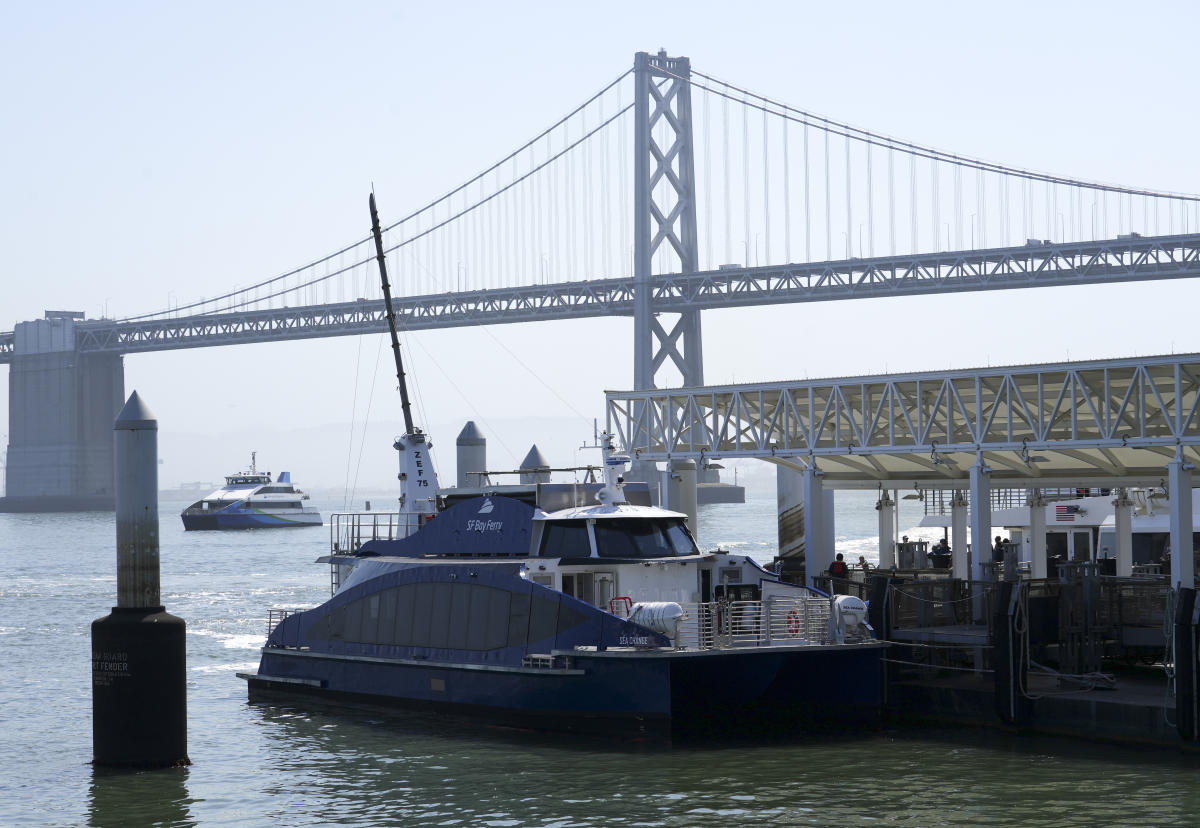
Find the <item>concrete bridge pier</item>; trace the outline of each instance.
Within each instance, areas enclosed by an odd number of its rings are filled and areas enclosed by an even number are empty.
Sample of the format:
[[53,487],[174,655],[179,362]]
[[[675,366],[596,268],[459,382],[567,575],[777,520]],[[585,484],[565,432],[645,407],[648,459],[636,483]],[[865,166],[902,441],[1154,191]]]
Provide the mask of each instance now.
[[81,354],[75,351],[75,325],[84,315],[66,312],[47,312],[45,319],[16,325],[14,355],[9,368],[9,395],[6,497],[0,499],[0,511],[37,511],[110,510],[115,509],[112,422],[124,403],[123,358],[120,354]]

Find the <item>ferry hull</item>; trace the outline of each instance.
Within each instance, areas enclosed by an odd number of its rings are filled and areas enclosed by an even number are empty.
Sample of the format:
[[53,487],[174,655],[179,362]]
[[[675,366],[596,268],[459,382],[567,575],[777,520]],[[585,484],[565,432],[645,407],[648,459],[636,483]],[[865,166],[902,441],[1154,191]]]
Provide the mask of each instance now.
[[251,701],[274,701],[299,696],[428,710],[485,720],[494,725],[631,738],[733,738],[746,735],[793,735],[808,731],[878,724],[882,706],[880,657],[884,646],[872,643],[861,647],[809,648],[786,651],[709,652],[639,651],[570,654],[572,669],[500,668],[455,664],[419,665],[410,660],[368,659],[266,648],[257,674],[246,675]]
[[323,525],[319,514],[305,515],[301,514],[289,515],[279,515],[264,513],[219,513],[185,514],[181,516],[185,530],[229,530],[259,528],[272,528],[318,526]]

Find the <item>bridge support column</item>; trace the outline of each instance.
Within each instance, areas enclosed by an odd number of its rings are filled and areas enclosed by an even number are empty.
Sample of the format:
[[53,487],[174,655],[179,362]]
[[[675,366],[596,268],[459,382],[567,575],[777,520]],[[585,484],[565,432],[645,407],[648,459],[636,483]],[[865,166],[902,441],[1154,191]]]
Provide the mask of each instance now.
[[881,491],[881,495],[875,506],[878,512],[878,540],[879,568],[890,569],[895,566],[895,523],[896,505],[894,501],[890,499],[886,491]]
[[9,369],[9,438],[6,468],[6,497],[0,500],[1,511],[53,511],[115,508],[112,422],[124,403],[123,358],[117,354],[82,354],[75,351],[74,315],[48,315],[47,319],[17,324],[15,331],[15,353]]
[[1125,488],[1118,488],[1116,497],[1112,502],[1114,509],[1114,522],[1116,541],[1115,558],[1116,556],[1115,574],[1119,577],[1130,577],[1132,573],[1132,503]]
[[1167,465],[1170,500],[1170,520],[1171,568],[1170,585],[1174,588],[1194,589],[1192,478],[1192,464],[1185,462],[1180,447],[1173,461]]
[[952,575],[955,579],[970,580],[970,553],[968,547],[968,502],[961,490],[954,490],[951,501],[951,519]]
[[1030,517],[1030,524],[1029,537],[1025,540],[1029,547],[1030,575],[1031,579],[1046,579],[1048,572],[1046,538],[1046,501],[1041,495],[1040,489],[1034,489],[1028,501]]

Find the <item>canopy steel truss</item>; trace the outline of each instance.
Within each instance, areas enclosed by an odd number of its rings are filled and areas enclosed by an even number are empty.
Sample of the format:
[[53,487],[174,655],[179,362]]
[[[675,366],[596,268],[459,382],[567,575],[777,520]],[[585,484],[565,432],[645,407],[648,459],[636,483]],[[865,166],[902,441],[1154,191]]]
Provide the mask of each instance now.
[[1180,451],[1189,463],[1200,461],[1200,353],[1103,361],[651,391],[607,392],[607,423],[630,453],[644,460],[726,457],[762,457],[801,469],[815,464],[829,481],[910,481],[933,488],[964,480],[978,457],[991,469],[993,480],[1035,481],[1034,486],[1067,485],[1090,479],[1137,481],[1161,480],[1166,466]]

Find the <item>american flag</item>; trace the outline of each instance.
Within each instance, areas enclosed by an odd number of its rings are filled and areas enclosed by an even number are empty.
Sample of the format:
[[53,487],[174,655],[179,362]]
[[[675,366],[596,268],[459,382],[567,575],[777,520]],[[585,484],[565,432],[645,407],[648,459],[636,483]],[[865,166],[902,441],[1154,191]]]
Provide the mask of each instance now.
[[1056,505],[1056,521],[1063,522],[1073,522],[1075,518],[1075,514],[1079,511],[1079,507],[1074,505]]

